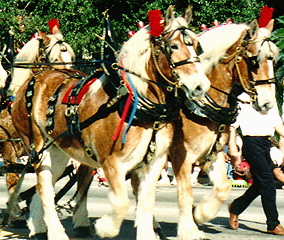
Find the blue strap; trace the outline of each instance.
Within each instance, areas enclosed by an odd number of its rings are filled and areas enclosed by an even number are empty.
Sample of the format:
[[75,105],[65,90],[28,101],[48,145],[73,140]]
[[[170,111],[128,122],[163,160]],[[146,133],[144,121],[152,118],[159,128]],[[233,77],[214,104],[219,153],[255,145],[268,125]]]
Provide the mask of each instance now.
[[137,109],[138,101],[138,95],[134,85],[128,73],[126,73],[127,75],[127,79],[132,89],[133,93],[133,100],[134,98],[132,110],[130,114],[128,124],[124,131],[122,139],[122,143],[125,143],[126,141],[126,136],[127,132],[129,129],[133,120]]

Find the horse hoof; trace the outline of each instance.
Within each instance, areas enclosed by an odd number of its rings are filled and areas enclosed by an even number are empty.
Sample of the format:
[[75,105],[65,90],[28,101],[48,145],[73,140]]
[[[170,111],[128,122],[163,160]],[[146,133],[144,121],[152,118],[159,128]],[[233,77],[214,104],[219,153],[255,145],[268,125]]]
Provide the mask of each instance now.
[[30,237],[30,239],[37,240],[48,240],[47,233],[46,232],[44,233],[38,233]]
[[24,228],[26,228],[27,227],[26,220],[14,220],[16,221],[12,221],[11,224],[11,228],[19,229]]
[[90,227],[76,227],[78,228],[74,228],[75,236],[79,238],[85,238],[90,237],[92,236],[91,232]]

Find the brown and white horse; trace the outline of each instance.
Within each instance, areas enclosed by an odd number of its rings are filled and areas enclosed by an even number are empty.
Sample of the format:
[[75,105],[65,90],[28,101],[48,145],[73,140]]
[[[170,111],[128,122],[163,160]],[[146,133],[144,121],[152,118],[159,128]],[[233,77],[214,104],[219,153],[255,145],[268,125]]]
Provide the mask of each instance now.
[[[45,66],[40,64],[38,69],[34,64],[41,63],[51,63],[55,62],[60,63],[66,62],[70,63],[74,58],[74,53],[70,45],[65,42],[61,33],[58,29],[54,34],[47,35],[40,32],[38,37],[32,39],[24,45],[20,52],[16,55],[14,63],[19,64],[31,64],[29,65],[23,65],[18,68],[12,68],[12,81],[11,83],[7,81],[7,73],[0,64],[0,72],[1,76],[0,87],[7,90],[12,94],[15,95],[19,87],[36,72],[40,69],[49,68],[53,67],[63,69],[71,66],[65,64],[59,65],[51,65]],[[3,105],[0,111],[0,151],[6,166],[12,163],[17,163],[20,156],[28,155],[28,151],[24,146],[20,137],[13,125],[10,113],[10,110]],[[19,178],[19,174],[10,172],[6,174],[6,183],[9,194],[13,194],[14,190]],[[17,214],[15,210],[20,208],[16,206],[14,213]],[[16,227],[19,223],[14,224]]]
[[[72,86],[80,82],[75,71],[64,71],[49,70],[38,73],[31,81],[27,81],[19,90],[12,109],[12,116],[15,126],[20,133],[27,146],[33,145],[33,156],[39,156],[40,160],[35,166],[38,179],[37,191],[43,207],[37,211],[31,210],[32,223],[37,225],[30,228],[32,234],[45,232],[47,227],[48,239],[68,239],[55,210],[53,185],[65,169],[67,161],[71,157],[84,164],[94,168],[102,166],[109,185],[112,211],[96,221],[95,227],[97,234],[101,237],[113,237],[118,234],[122,222],[128,211],[129,207],[125,178],[126,174],[144,160],[148,162],[147,167],[141,175],[141,188],[139,194],[142,199],[138,204],[136,213],[137,239],[156,239],[152,224],[155,193],[155,186],[166,160],[166,155],[173,138],[173,120],[179,115],[180,94],[190,99],[201,99],[209,88],[210,83],[201,68],[196,52],[198,40],[195,34],[188,29],[188,24],[191,19],[191,10],[188,8],[183,17],[174,18],[174,9],[169,6],[163,23],[163,32],[160,37],[153,37],[150,33],[150,26],[144,27],[123,45],[117,62],[128,70],[127,77],[121,80],[104,75],[92,83],[78,106],[67,106],[62,104],[61,100]],[[132,82],[138,94],[138,107],[132,124],[128,126],[126,121],[122,122],[122,130],[128,127],[126,140],[122,142],[122,134],[117,135],[117,140],[112,138],[123,117],[121,107],[125,102],[127,79]],[[54,127],[52,131],[46,131],[46,113],[51,97],[58,92],[54,115]],[[76,130],[74,124],[76,134],[58,138],[68,128],[69,116],[76,118],[69,122],[85,127]],[[40,200],[35,195],[30,205],[32,209]],[[145,160],[144,157],[149,149],[154,153]]]
[[[177,182],[178,200],[180,215],[178,227],[178,239],[205,239],[204,233],[199,230],[196,224],[205,222],[214,218],[222,202],[227,199],[230,193],[231,187],[226,174],[223,149],[228,139],[228,126],[234,119],[237,108],[233,98],[228,97],[234,84],[238,81],[251,96],[256,109],[265,114],[275,103],[275,89],[273,67],[273,61],[278,57],[278,49],[269,39],[273,26],[273,20],[265,27],[259,28],[256,19],[249,26],[242,24],[223,25],[202,34],[199,39],[204,52],[200,57],[206,73],[211,82],[211,88],[208,92],[208,96],[202,101],[196,101],[186,102],[181,113],[181,118],[175,121],[175,131],[170,151],[170,155]],[[192,164],[198,161],[210,178],[214,186],[211,195],[206,197],[193,208],[194,199],[190,179]]]
[[[15,95],[20,87],[27,79],[31,78],[34,73],[40,70],[48,68],[63,69],[67,69],[71,67],[70,63],[75,57],[73,50],[70,45],[65,42],[62,34],[60,30],[56,29],[54,33],[47,35],[39,31],[39,37],[33,38],[28,42],[27,42],[16,56],[14,62],[15,65],[20,64],[26,64],[21,66],[12,68],[12,81],[9,86],[8,91],[8,95]],[[50,65],[50,63],[68,63],[70,64],[54,65]],[[47,63],[47,65],[33,65],[36,63]]]

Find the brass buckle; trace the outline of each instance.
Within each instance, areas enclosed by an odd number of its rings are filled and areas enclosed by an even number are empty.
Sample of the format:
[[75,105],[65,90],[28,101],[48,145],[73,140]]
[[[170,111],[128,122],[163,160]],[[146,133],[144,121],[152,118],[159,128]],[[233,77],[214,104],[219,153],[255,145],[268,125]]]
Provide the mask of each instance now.
[[255,94],[251,95],[251,98],[252,102],[256,102],[257,100],[257,96],[258,95]]
[[153,128],[154,130],[158,130],[160,128],[161,122],[159,121],[155,121],[153,124]]
[[225,124],[221,124],[219,127],[219,132],[224,132],[225,128],[226,130],[226,125]]

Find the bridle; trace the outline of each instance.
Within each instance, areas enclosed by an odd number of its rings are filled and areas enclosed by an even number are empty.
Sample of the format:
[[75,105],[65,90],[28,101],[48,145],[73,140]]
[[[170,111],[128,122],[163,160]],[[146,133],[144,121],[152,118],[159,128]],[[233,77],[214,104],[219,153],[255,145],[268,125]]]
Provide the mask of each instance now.
[[[197,56],[195,57],[191,57],[187,59],[179,61],[180,62],[173,62],[171,58],[172,52],[170,45],[170,40],[176,31],[180,31],[184,35],[182,36],[187,36],[185,32],[187,30],[189,30],[189,28],[184,27],[180,27],[176,29],[163,32],[160,37],[155,37],[153,42],[152,40],[150,44],[151,46],[151,52],[155,66],[157,70],[163,79],[171,85],[166,89],[169,91],[173,91],[174,89],[177,93],[177,88],[181,88],[180,81],[180,77],[176,69],[176,67],[181,66],[187,64],[191,64],[196,62],[200,62],[200,60]],[[171,70],[171,74],[173,75],[174,81],[171,80],[164,75],[160,67],[159,67],[157,58],[160,54],[162,52],[165,56],[166,58]],[[192,43],[183,41],[188,46],[192,46],[193,44]],[[170,33],[170,35],[166,41],[165,37],[169,35]],[[160,47],[155,49],[155,45],[156,46]]]
[[50,46],[51,45],[46,46],[45,47],[44,42],[42,38],[38,38],[37,40],[39,41],[39,56],[41,60],[41,62],[46,63],[50,63],[49,59],[48,55],[49,56],[53,48],[58,44],[60,45],[60,50],[61,52],[65,52],[67,51],[67,47],[63,44],[65,42],[62,40],[57,40],[54,44]]
[[[260,50],[258,51],[257,55],[253,56],[249,56],[248,51],[248,46],[259,41],[262,41],[261,46],[267,41],[271,41],[269,40],[271,39],[267,38],[256,40],[250,40],[249,38],[249,34],[247,33],[242,39],[240,42],[240,45],[236,48],[236,52],[228,56],[223,57],[222,62],[228,62],[234,58],[235,58],[235,65],[240,82],[245,91],[249,94],[250,94],[251,99],[254,103],[257,99],[257,92],[255,87],[261,85],[270,84],[274,84],[276,83],[275,78],[263,79],[255,80],[253,77],[252,73],[254,70],[259,68],[259,65],[257,61],[258,55],[259,54]],[[242,74],[239,66],[240,62],[244,59],[247,65],[248,73],[248,79],[245,79],[242,75]],[[272,56],[267,59],[272,59]]]

